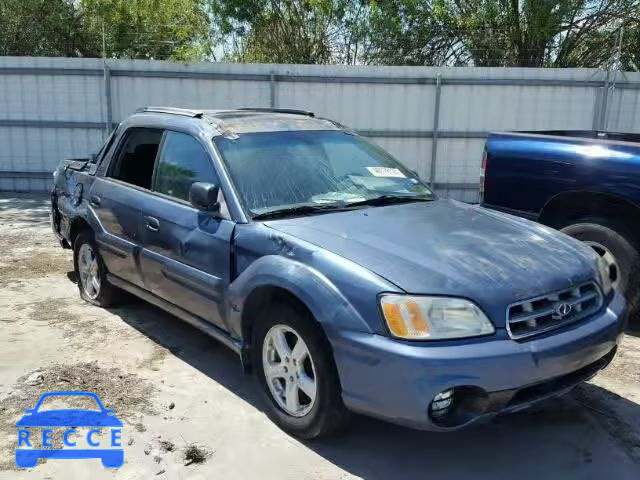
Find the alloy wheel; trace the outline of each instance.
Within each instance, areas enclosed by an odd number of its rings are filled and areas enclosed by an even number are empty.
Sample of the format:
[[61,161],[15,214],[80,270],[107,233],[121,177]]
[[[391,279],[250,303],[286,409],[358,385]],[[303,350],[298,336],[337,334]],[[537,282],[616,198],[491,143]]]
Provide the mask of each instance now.
[[80,248],[78,255],[78,268],[81,285],[85,294],[92,300],[94,300],[99,296],[101,284],[98,260],[96,254],[92,248],[88,243],[84,243]]
[[262,350],[262,356],[263,370],[270,393],[278,406],[288,414],[295,417],[302,417],[309,413],[315,404],[317,395],[317,377],[312,357],[306,344],[302,338],[295,330],[288,326],[279,324],[274,326],[265,334]]

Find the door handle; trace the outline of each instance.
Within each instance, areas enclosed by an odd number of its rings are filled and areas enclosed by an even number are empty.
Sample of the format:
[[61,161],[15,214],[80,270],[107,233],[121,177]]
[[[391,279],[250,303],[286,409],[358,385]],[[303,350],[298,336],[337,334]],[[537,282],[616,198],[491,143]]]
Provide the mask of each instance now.
[[96,195],[92,195],[90,198],[90,201],[91,205],[98,207],[101,203],[101,199],[100,197]]
[[150,216],[145,216],[145,224],[147,229],[152,231],[155,232],[159,231],[159,223],[158,219],[155,218]]

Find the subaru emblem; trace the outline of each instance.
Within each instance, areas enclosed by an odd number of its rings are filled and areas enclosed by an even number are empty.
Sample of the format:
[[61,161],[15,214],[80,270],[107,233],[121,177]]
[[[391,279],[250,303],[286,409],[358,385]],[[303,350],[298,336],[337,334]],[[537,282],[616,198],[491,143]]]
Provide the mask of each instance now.
[[571,304],[564,302],[556,305],[553,317],[556,319],[561,319],[566,317],[571,313],[572,309],[573,308]]

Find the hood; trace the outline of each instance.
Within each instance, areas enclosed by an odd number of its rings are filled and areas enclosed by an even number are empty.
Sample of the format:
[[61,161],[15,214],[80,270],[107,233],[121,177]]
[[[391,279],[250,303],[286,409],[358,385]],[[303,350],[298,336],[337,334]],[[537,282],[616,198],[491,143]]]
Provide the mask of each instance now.
[[267,226],[333,252],[370,270],[409,293],[460,296],[476,301],[493,318],[496,325],[504,324],[505,309],[510,303],[561,289],[596,277],[596,265],[593,252],[578,241],[544,226],[508,215],[450,200],[438,200],[431,202],[412,203],[265,222]]

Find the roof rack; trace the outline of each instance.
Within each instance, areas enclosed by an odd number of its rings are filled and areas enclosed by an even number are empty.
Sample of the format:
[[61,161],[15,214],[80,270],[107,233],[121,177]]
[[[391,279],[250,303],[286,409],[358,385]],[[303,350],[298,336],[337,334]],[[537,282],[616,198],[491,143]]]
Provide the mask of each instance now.
[[307,111],[303,110],[293,109],[268,108],[252,108],[239,108],[236,110],[243,111],[250,111],[270,113],[284,113],[289,114],[302,115],[310,117],[315,117],[314,112]]
[[151,106],[143,107],[136,110],[136,113],[161,113],[179,115],[191,117],[195,118],[199,118],[203,116],[204,112],[197,110],[186,109],[173,107]]

